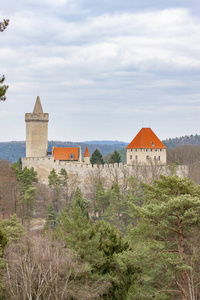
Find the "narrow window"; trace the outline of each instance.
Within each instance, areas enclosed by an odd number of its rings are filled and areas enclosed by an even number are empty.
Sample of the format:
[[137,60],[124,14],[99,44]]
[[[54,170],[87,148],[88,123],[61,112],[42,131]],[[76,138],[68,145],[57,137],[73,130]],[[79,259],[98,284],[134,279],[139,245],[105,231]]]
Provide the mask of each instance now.
[[151,143],[151,144],[154,148],[154,143],[152,142]]
[[138,158],[137,154],[135,157],[135,160],[139,159]]
[[132,155],[130,155],[130,159],[132,159]]
[[160,161],[160,156],[158,156],[158,160]]
[[71,154],[70,156],[70,160],[74,160],[74,154]]

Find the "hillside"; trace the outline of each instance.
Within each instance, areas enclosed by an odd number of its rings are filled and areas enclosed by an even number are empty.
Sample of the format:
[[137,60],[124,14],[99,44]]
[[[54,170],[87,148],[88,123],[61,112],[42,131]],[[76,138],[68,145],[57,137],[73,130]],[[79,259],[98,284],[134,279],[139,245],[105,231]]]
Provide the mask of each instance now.
[[200,145],[200,135],[199,135],[195,134],[197,135],[184,136],[177,138],[170,138],[162,141],[167,148],[176,148],[177,146],[188,145]]
[[[128,143],[120,141],[86,141],[81,143],[77,142],[72,142],[68,141],[64,142],[58,141],[49,141],[48,146],[48,151],[52,151],[52,146],[59,147],[73,147],[82,146],[82,153],[84,155],[85,147],[88,146],[91,155],[95,149],[98,149],[103,155],[107,155],[115,150],[119,151],[122,156],[122,162],[125,163],[126,159],[126,151],[125,149]],[[25,141],[13,141],[11,142],[0,142],[0,158],[11,161],[13,163],[17,161],[19,157],[25,157]],[[168,149],[173,148],[184,145],[200,145],[200,135],[195,134],[197,135],[183,136],[179,138],[167,139],[162,141]]]
[[[52,146],[59,147],[76,147],[81,146],[82,148],[82,156],[84,153],[86,145],[87,146],[88,146],[90,154],[92,154],[95,149],[97,149],[103,154],[101,155],[105,155],[114,151],[114,150],[118,150],[118,151],[126,146],[126,143],[122,142],[118,142],[114,141],[115,142],[110,141],[105,144],[103,143],[105,142],[98,141],[94,141],[94,143],[87,143],[89,144],[83,143],[73,142],[65,141],[67,142],[55,141],[49,141],[48,146],[48,151],[52,151]],[[14,141],[10,142],[0,142],[0,158],[3,159],[10,161],[12,163],[16,162],[19,158],[20,157],[25,157],[25,142],[23,141]]]

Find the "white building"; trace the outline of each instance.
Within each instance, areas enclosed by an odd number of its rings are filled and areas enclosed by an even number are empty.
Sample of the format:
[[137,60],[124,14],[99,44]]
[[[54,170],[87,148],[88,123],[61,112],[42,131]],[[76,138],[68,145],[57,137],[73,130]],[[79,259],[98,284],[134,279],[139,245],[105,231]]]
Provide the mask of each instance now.
[[165,146],[150,128],[142,128],[132,141],[127,147],[127,165],[130,165],[140,163],[144,164],[145,163],[150,163],[154,162],[159,164],[166,165],[166,148]]

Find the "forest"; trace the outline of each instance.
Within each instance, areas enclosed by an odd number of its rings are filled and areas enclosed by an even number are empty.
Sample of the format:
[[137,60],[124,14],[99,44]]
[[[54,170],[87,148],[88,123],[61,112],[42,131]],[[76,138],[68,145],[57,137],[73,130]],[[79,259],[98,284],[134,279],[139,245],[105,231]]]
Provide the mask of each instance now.
[[[200,296],[200,242],[199,238],[200,206],[200,186],[190,178],[179,178],[176,174],[177,162],[169,165],[169,176],[162,175],[152,178],[152,182],[142,182],[127,174],[121,179],[113,175],[111,187],[107,187],[107,178],[102,176],[100,169],[96,169],[87,174],[82,185],[77,174],[68,174],[64,168],[58,175],[53,168],[48,177],[48,186],[37,181],[37,174],[33,169],[21,168],[21,161],[11,164],[4,160],[0,160],[0,210],[1,214],[0,233],[1,259],[0,295],[1,299],[72,299],[120,299],[184,299],[197,300]],[[172,160],[180,156],[177,154],[171,157]]]

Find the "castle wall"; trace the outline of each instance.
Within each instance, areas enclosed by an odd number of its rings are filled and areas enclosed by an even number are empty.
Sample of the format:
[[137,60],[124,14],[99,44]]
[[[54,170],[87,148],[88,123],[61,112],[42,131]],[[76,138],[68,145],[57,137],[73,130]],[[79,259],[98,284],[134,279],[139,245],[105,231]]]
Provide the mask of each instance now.
[[[58,174],[63,167],[69,174],[77,174],[79,178],[80,183],[80,187],[85,186],[85,181],[88,176],[94,177],[96,173],[102,174],[100,175],[105,178],[106,184],[109,189],[115,181],[123,181],[125,177],[127,178],[131,176],[135,177],[137,181],[143,181],[147,183],[151,182],[155,179],[159,178],[160,174],[167,175],[171,175],[169,170],[167,166],[159,164],[155,165],[135,164],[136,165],[116,164],[94,165],[76,162],[67,162],[58,160],[54,161],[54,157],[52,155],[51,157],[29,158],[22,158],[22,168],[26,167],[30,168],[33,167],[38,174],[38,180],[43,183],[48,184],[48,177],[51,170],[54,169]],[[187,176],[188,171],[186,166],[179,166],[177,170],[177,175],[181,177]]]

